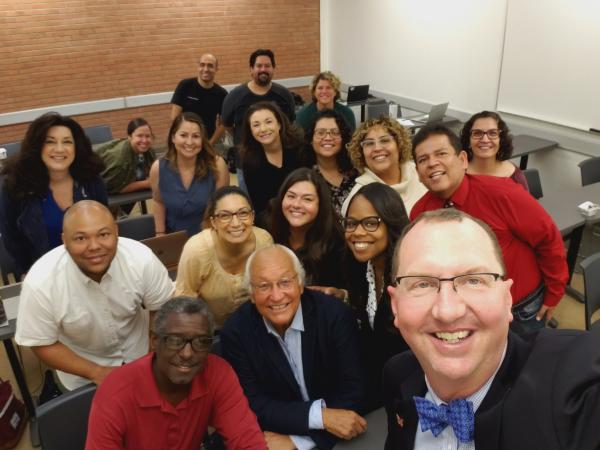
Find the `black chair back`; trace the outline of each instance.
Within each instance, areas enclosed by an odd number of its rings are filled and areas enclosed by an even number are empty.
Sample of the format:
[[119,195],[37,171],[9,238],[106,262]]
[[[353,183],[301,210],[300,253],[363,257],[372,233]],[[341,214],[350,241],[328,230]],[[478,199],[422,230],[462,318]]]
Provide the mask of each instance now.
[[43,450],[84,450],[87,433],[88,419],[91,407],[92,400],[96,390],[96,384],[88,384],[53,399],[39,406],[36,411],[39,435]]
[[106,125],[102,125],[98,126],[90,127],[84,129],[85,134],[87,135],[93,145],[98,144],[112,140],[113,138],[112,132],[110,126]]
[[129,217],[117,221],[119,236],[128,238],[140,241],[146,239],[155,237],[155,229],[154,218],[152,214],[144,214],[139,216]]
[[537,199],[543,198],[543,193],[539,171],[536,169],[524,169],[523,172],[525,176],[531,195]]
[[580,167],[581,175],[582,187],[590,184],[595,183],[600,181],[600,157],[593,157],[582,161],[577,165]]
[[20,141],[17,141],[13,142],[1,144],[0,143],[0,148],[4,148],[6,151],[6,157],[9,158],[14,155],[18,153],[20,151],[21,143]]

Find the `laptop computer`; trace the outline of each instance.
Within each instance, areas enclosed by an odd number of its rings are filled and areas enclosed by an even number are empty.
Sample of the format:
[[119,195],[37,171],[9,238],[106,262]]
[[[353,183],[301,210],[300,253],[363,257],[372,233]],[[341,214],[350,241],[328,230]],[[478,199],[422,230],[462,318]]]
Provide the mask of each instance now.
[[162,263],[163,263],[169,272],[177,269],[180,257],[184,246],[188,239],[188,235],[186,231],[181,231],[142,240],[140,241],[151,249]]
[[449,103],[448,102],[432,106],[430,112],[426,114],[405,118],[415,122],[419,122],[429,124],[437,123],[442,121],[446,113]]
[[363,85],[349,86],[348,89],[346,103],[349,104],[353,103],[362,102],[368,99],[369,85]]

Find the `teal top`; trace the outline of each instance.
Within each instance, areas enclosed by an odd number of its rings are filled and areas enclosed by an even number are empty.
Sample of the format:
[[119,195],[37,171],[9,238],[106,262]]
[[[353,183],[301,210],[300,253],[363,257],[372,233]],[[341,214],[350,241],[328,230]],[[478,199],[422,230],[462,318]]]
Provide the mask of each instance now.
[[[315,102],[312,102],[302,107],[296,114],[296,118],[295,123],[304,129],[305,133],[312,125],[318,112]],[[334,102],[334,110],[342,115],[346,120],[352,132],[356,129],[356,123],[354,113],[349,107],[339,102]]]

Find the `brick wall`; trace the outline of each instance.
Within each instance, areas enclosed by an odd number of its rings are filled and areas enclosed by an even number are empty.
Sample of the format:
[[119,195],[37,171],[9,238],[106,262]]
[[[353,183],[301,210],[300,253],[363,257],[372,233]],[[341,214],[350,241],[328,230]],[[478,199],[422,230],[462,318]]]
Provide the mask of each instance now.
[[[271,48],[276,54],[276,79],[312,75],[319,71],[319,0],[271,0],[242,1],[238,0],[181,0],[175,1],[139,0],[0,0],[0,113],[86,101],[153,93],[173,90],[180,79],[196,75],[196,58],[204,51],[212,51],[219,59],[218,83],[234,84],[249,79],[248,56],[256,48]],[[133,117],[142,116],[150,122],[158,139],[163,140],[169,125],[170,105],[155,105],[149,107],[135,108],[76,116],[83,126],[110,124],[116,137],[124,136],[127,122]],[[28,124],[0,127],[0,143],[21,139]],[[307,98],[306,89],[298,89],[299,93]]]

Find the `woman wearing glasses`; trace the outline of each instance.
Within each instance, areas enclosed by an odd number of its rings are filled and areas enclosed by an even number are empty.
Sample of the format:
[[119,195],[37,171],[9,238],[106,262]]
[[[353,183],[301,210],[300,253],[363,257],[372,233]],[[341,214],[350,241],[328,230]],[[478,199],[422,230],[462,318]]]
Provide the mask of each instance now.
[[395,120],[388,117],[382,117],[364,122],[354,134],[348,146],[350,157],[355,168],[362,174],[356,180],[356,184],[342,206],[342,215],[345,215],[350,199],[362,186],[375,182],[386,184],[399,194],[403,201],[406,209],[409,213],[416,201],[427,192],[426,188],[419,180],[414,163],[411,157],[411,141],[409,132]]
[[339,265],[345,249],[345,245],[338,219],[332,207],[328,189],[323,179],[313,169],[301,168],[291,173],[284,181],[273,203],[270,224],[270,230],[275,242],[286,246],[294,251],[302,263],[306,272],[306,285],[316,288],[326,293],[342,298],[346,298],[346,292],[343,288],[342,273]]
[[334,209],[337,215],[341,218],[341,208],[344,201],[350,193],[354,185],[358,173],[351,163],[346,147],[351,137],[351,131],[344,117],[334,110],[325,110],[317,113],[313,126],[308,129],[306,136],[309,149],[305,153],[307,165],[312,167],[325,181],[330,192]]
[[381,389],[381,375],[384,363],[394,354],[399,353],[408,348],[405,342],[393,323],[394,319],[386,286],[391,285],[391,270],[394,247],[404,228],[409,222],[402,200],[392,188],[382,183],[372,183],[362,187],[350,201],[346,215],[342,221],[346,243],[353,256],[348,258],[345,272],[349,275],[348,283],[350,304],[356,312],[362,337],[368,370],[369,384],[371,388],[369,410],[382,406]]
[[179,263],[176,282],[176,295],[200,297],[206,301],[214,315],[216,328],[220,329],[225,321],[248,297],[248,293],[242,286],[242,277],[247,258],[255,250],[270,245],[273,241],[269,233],[262,229],[253,226],[254,213],[248,195],[237,186],[227,186],[217,190],[212,196],[205,212],[205,223],[208,227],[190,238],[185,245]]
[[461,145],[467,154],[469,162],[467,173],[478,175],[487,175],[499,177],[508,177],[528,189],[526,178],[521,170],[509,161],[513,153],[512,138],[508,127],[497,113],[488,111],[482,111],[472,116],[464,125],[460,134]]

